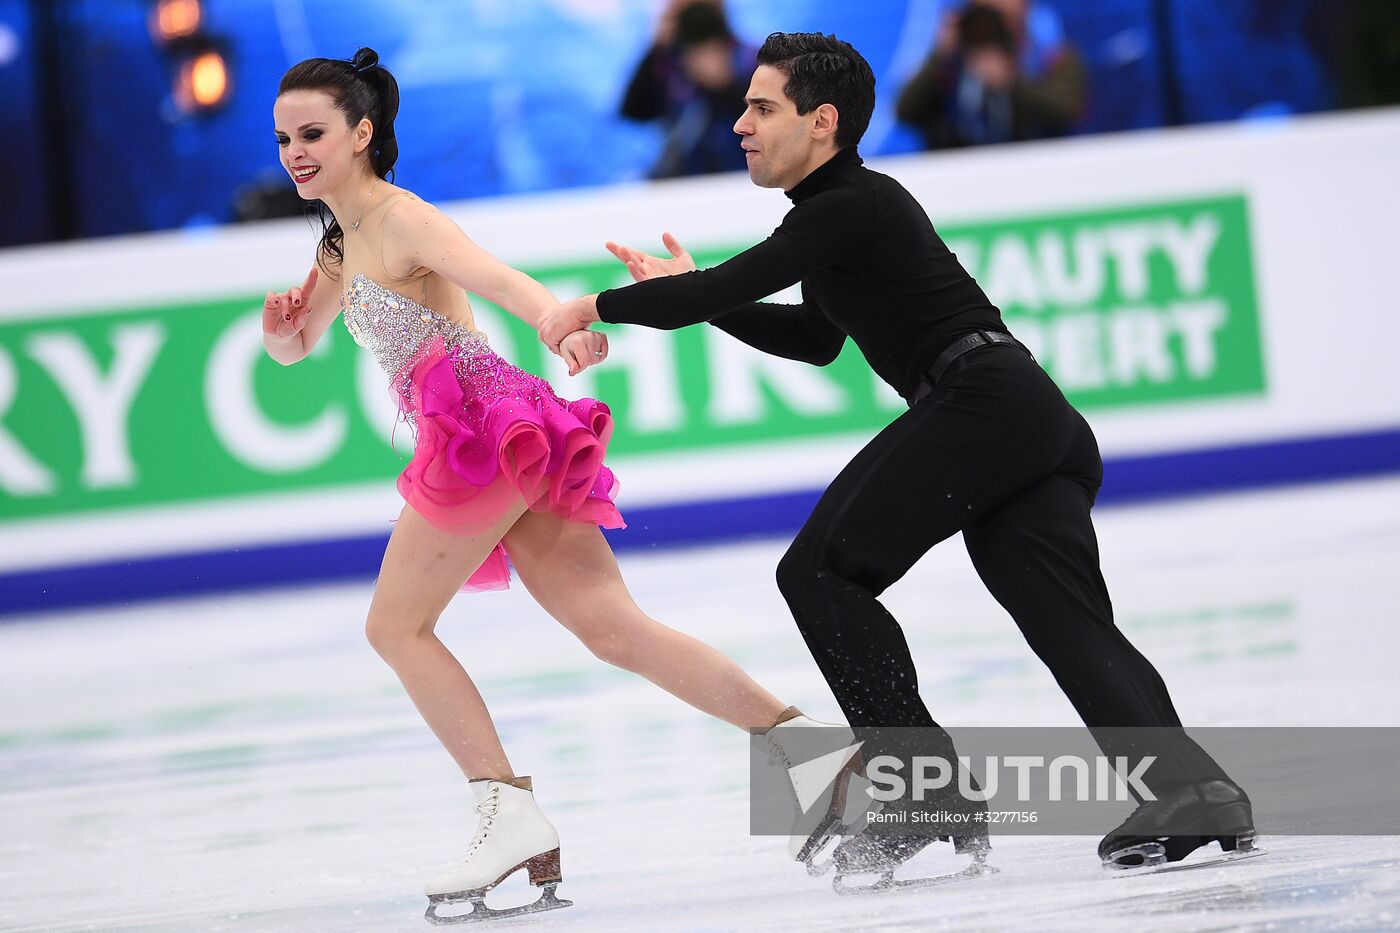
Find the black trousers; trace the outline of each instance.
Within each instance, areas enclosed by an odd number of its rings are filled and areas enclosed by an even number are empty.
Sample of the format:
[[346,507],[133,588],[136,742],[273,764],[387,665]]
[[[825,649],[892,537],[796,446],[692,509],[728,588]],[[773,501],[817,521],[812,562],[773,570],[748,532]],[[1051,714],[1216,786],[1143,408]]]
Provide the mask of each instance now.
[[[995,345],[970,351],[957,359],[932,392],[877,435],[833,481],[778,567],[778,584],[819,667],[853,727],[937,726],[919,695],[915,669],[903,631],[877,598],[937,543],[961,531],[974,566],[989,591],[1009,613],[1088,727],[1182,726],[1161,676],[1115,625],[1090,514],[1102,477],[1102,461],[1091,428],[1029,354],[1014,345]],[[1217,764],[1181,730],[1153,740],[1158,760],[1147,773],[1149,788],[1224,776]],[[1136,757],[1149,749],[1094,732],[1106,754]]]

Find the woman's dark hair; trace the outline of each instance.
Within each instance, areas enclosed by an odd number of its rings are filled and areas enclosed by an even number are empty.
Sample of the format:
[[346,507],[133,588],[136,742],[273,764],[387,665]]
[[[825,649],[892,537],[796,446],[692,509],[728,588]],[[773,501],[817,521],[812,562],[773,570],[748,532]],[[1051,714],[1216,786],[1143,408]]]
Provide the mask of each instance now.
[[812,33],[773,33],[766,39],[757,56],[757,64],[772,66],[788,77],[782,92],[795,104],[799,115],[808,114],[824,103],[831,103],[838,112],[839,118],[835,140],[837,147],[842,149],[857,145],[869,124],[875,101],[875,78],[867,61],[849,44],[831,35]]
[[[368,149],[370,164],[376,176],[390,181],[399,152],[393,124],[399,108],[399,88],[393,75],[379,64],[379,55],[371,48],[366,47],[358,50],[351,60],[312,58],[300,62],[287,71],[279,84],[278,96],[293,90],[323,91],[331,97],[351,128],[367,117],[373,126],[373,134]],[[317,260],[324,258],[336,265],[343,261],[343,229],[322,202],[316,202],[323,229]]]

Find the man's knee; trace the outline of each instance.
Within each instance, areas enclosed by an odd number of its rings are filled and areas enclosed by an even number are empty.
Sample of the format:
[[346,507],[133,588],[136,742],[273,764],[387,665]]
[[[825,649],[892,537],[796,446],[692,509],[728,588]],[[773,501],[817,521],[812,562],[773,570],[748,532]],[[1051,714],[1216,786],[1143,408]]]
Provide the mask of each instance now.
[[799,538],[788,549],[778,564],[776,574],[779,591],[790,605],[795,605],[818,585],[818,579],[822,568],[816,559],[814,549]]
[[844,591],[857,590],[877,597],[883,588],[876,573],[851,556],[831,548],[817,548],[799,537],[780,560],[777,570],[777,583],[780,591],[791,607],[796,608],[815,599],[828,605]]

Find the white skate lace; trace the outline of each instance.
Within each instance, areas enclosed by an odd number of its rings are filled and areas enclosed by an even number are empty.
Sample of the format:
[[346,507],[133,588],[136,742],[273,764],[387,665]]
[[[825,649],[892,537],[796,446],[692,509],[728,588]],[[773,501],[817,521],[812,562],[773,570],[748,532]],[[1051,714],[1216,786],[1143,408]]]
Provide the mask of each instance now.
[[463,861],[470,859],[476,850],[484,843],[492,828],[498,805],[499,789],[493,786],[487,796],[478,801],[475,806],[479,819],[478,831],[462,857]]
[[769,766],[776,766],[780,764],[784,767],[790,770],[793,765],[791,758],[784,748],[774,739],[774,738],[770,737],[768,739],[769,748],[768,761]]

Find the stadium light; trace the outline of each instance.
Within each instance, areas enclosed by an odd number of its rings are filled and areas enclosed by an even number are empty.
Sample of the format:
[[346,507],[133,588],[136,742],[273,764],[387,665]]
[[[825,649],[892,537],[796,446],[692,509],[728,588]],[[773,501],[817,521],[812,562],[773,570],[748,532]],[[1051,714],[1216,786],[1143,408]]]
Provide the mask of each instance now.
[[172,59],[174,69],[172,80],[172,100],[177,110],[187,115],[208,113],[225,105],[232,95],[231,78],[225,43],[205,31],[205,4],[200,0],[154,0],[149,20],[153,44]]
[[153,37],[158,41],[171,42],[193,36],[199,29],[203,20],[203,8],[201,0],[158,0],[151,19]]
[[175,99],[180,109],[188,113],[213,110],[223,105],[230,97],[230,82],[227,64],[222,53],[213,48],[206,48],[181,62],[176,80]]

